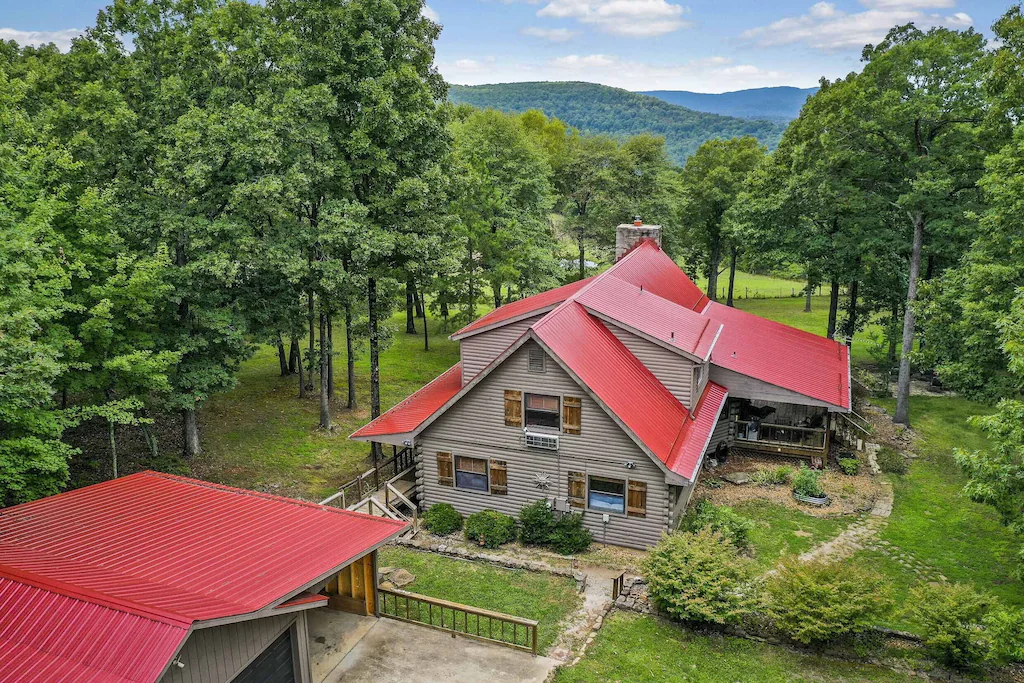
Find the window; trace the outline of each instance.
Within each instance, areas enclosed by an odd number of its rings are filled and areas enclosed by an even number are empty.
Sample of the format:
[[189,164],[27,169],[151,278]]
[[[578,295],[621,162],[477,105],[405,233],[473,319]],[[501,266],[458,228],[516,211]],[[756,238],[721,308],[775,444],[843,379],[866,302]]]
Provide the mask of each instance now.
[[577,435],[581,434],[581,399],[578,397],[565,396],[563,399],[563,419],[562,421],[564,433]]
[[625,513],[625,500],[626,482],[622,480],[591,476],[589,480],[588,508],[595,511],[621,514]]
[[560,401],[558,396],[554,396],[534,394],[527,394],[525,398],[525,408],[526,426],[531,427],[547,427],[556,429],[560,428]]
[[585,507],[586,483],[585,473],[580,472],[568,471],[568,501],[571,507],[581,509]]
[[528,360],[528,371],[535,373],[545,373],[545,352],[541,349],[535,349],[529,349]]
[[455,460],[455,484],[456,488],[488,492],[488,460],[458,456]]
[[453,466],[452,454],[449,452],[437,452],[437,462],[438,484],[444,486],[452,486],[454,481],[452,468]]

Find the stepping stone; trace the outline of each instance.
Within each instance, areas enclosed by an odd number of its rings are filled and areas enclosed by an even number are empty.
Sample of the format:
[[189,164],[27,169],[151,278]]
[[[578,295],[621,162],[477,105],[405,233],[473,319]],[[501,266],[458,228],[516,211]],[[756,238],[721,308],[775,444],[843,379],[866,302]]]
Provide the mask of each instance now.
[[794,535],[799,537],[806,538],[813,537],[813,534],[802,530],[797,530],[793,532]]
[[722,476],[724,480],[736,485],[743,485],[749,483],[750,479],[750,473],[746,472],[732,472]]
[[406,570],[404,569],[398,569],[391,574],[390,578],[390,582],[399,588],[409,585],[415,581],[415,576]]

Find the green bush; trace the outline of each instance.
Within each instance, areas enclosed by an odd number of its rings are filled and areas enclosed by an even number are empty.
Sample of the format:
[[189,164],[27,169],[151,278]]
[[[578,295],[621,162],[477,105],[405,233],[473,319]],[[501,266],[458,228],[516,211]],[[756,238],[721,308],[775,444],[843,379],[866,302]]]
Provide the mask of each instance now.
[[470,515],[466,520],[466,535],[467,539],[474,541],[487,548],[496,548],[515,539],[516,532],[515,519],[509,516],[493,510],[485,510]]
[[707,528],[720,533],[722,537],[740,549],[745,551],[749,546],[749,535],[755,525],[753,521],[735,512],[732,508],[722,505],[715,505],[708,500],[704,499],[694,505],[682,520],[681,529],[685,531],[694,532]]
[[519,516],[520,529],[519,536],[521,543],[529,545],[543,545],[547,543],[555,523],[554,514],[548,505],[547,501],[542,499],[526,505],[521,508]]
[[893,604],[887,584],[872,573],[849,564],[838,565],[820,561],[802,562],[791,558],[782,564],[777,571],[769,576],[765,584],[766,610],[779,630],[794,640],[806,644],[831,640],[843,636],[867,631],[877,618],[891,611]]
[[808,497],[822,498],[825,494],[820,482],[821,472],[809,468],[805,465],[801,465],[793,480],[793,490],[796,494]]
[[749,596],[751,577],[750,563],[740,557],[734,545],[725,541],[721,533],[704,527],[696,532],[680,532],[664,536],[660,542],[652,548],[642,566],[648,582],[649,597],[660,610],[677,619],[691,622],[736,623],[752,610],[755,601]]
[[854,457],[846,457],[844,458],[838,458],[839,466],[842,472],[847,475],[852,476],[856,475],[859,471],[860,463],[858,459]]
[[983,621],[989,606],[989,599],[964,584],[929,583],[911,589],[909,602],[910,612],[922,626],[924,631],[923,644],[935,657],[944,663],[959,668],[969,668],[980,663],[989,653],[987,638],[983,630]]
[[751,476],[751,482],[756,485],[764,487],[770,487],[787,484],[793,472],[793,468],[783,465],[773,467],[759,467]]
[[576,514],[564,514],[555,521],[548,539],[550,546],[557,552],[564,554],[576,554],[586,551],[594,540],[590,531],[584,527],[582,515]]
[[983,620],[987,633],[990,646],[989,659],[997,663],[1020,662],[1024,661],[1024,611],[1010,608],[997,607],[990,610]]
[[423,524],[431,533],[442,536],[450,534],[460,530],[463,526],[463,517],[453,506],[447,503],[436,503],[429,508],[422,516]]
[[902,475],[907,473],[909,469],[909,465],[907,459],[900,453],[888,446],[883,446],[876,452],[876,461],[882,472]]

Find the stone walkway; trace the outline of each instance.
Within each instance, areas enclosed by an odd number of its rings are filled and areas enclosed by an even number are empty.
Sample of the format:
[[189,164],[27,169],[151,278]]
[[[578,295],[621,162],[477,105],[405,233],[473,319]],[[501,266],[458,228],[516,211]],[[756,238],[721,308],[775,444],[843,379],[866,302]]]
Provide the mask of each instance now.
[[591,642],[602,625],[603,619],[612,606],[612,581],[620,572],[600,567],[585,567],[580,570],[585,577],[583,594],[584,600],[580,608],[566,619],[562,633],[549,651],[548,656],[561,662],[567,662],[574,657],[578,660],[586,646]]
[[799,556],[800,561],[823,560],[833,562],[848,558],[858,551],[867,548],[873,548],[879,543],[878,536],[879,532],[887,523],[892,511],[893,501],[893,490],[891,484],[885,482],[883,486],[883,495],[875,501],[874,506],[867,517],[856,522],[833,539]]

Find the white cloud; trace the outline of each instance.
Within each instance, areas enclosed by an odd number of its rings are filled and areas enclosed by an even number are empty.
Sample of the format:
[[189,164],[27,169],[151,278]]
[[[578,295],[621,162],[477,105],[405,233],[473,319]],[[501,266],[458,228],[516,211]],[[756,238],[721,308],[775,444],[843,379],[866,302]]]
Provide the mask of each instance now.
[[574,19],[586,24],[593,25],[605,32],[625,36],[656,36],[666,34],[692,25],[682,17],[689,12],[689,8],[663,0],[552,0],[537,12],[538,16],[565,19]]
[[63,52],[67,52],[71,46],[72,39],[82,35],[83,30],[74,28],[52,31],[27,31],[9,28],[0,28],[0,40],[7,41],[12,40],[23,46],[38,46],[52,42]]
[[740,36],[761,46],[776,46],[802,43],[812,48],[828,52],[862,48],[866,44],[875,44],[882,40],[891,27],[912,22],[922,29],[938,26],[962,28],[972,25],[973,19],[965,12],[956,12],[951,17],[927,11],[955,6],[955,0],[860,0],[866,10],[850,13],[837,9],[833,2],[820,2],[810,7],[807,13],[800,16],[783,18],[768,25],[749,29]]
[[551,29],[531,26],[523,29],[522,33],[525,35],[540,38],[552,42],[565,42],[575,37],[577,33],[564,28],[559,28]]
[[618,62],[616,58],[600,54],[586,55],[588,56],[569,55],[551,60],[550,64],[556,68],[573,69],[588,69],[612,66]]
[[440,23],[440,17],[436,10],[425,4],[421,11],[421,15],[430,20],[436,23]]

